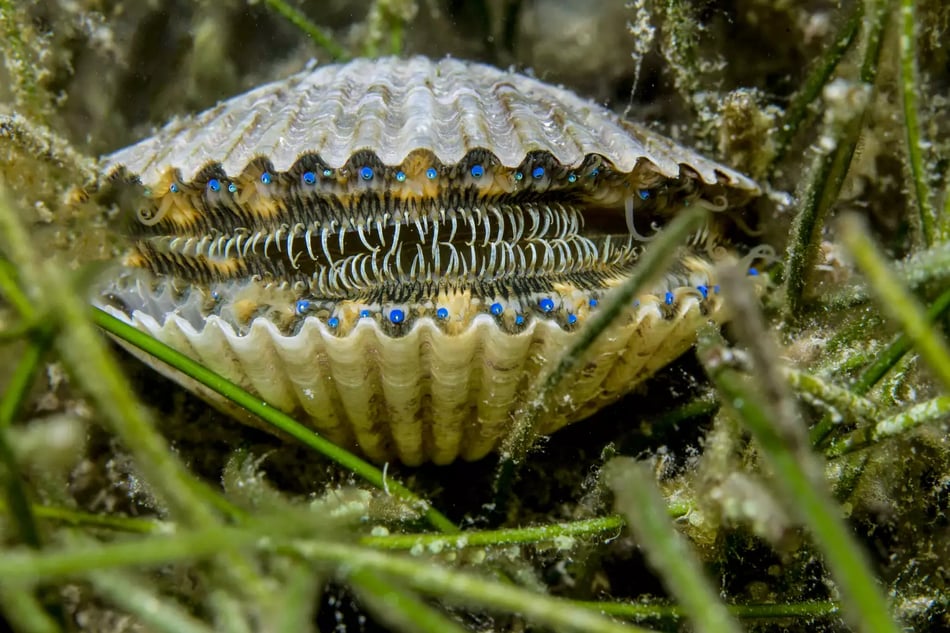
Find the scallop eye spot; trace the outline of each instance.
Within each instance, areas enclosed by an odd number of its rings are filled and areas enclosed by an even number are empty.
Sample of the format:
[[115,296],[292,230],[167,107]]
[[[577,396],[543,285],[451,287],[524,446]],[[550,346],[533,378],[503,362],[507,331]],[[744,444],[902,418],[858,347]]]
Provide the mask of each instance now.
[[313,186],[316,182],[316,175],[313,171],[308,171],[303,174],[302,179],[304,184]]

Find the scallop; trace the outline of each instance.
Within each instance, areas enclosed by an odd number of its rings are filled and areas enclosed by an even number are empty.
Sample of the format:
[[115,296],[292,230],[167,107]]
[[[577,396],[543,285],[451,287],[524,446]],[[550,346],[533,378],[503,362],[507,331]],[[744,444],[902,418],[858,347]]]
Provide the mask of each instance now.
[[[628,277],[650,236],[686,205],[734,209],[760,192],[753,181],[572,93],[527,76],[453,59],[418,58],[366,60],[318,67],[247,92],[192,117],[174,120],[151,137],[103,158],[104,176],[132,193],[118,197],[129,216],[131,251],[103,283],[95,302],[118,317],[197,360],[337,442],[378,462],[397,459],[409,465],[479,459],[492,451],[525,408],[533,390],[611,291]],[[724,318],[714,268],[716,254],[728,250],[719,219],[730,214],[716,212],[709,224],[681,250],[672,269],[636,299],[587,352],[586,359],[547,404],[540,431],[548,434],[613,402],[690,347],[699,324]]]

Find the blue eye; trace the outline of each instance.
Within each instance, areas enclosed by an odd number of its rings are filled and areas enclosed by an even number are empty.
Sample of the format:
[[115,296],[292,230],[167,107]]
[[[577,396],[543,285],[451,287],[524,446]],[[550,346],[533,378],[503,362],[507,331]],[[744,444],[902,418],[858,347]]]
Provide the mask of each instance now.
[[437,317],[441,320],[446,320],[449,316],[449,312],[447,308],[442,307],[438,309],[436,313]]
[[238,189],[237,185],[233,183],[229,183],[228,187],[228,191],[233,194],[233,193],[237,193]]
[[576,323],[577,321],[577,316],[574,314],[569,314],[567,318],[567,322],[572,325]]
[[327,324],[330,328],[334,329],[338,327],[339,325],[339,319],[336,317],[330,317],[327,322]]
[[759,276],[759,272],[756,268],[752,267],[754,268],[750,268],[748,272],[749,276]]
[[484,168],[480,165],[472,165],[470,172],[473,178],[481,178],[484,174]]
[[324,177],[331,177],[333,174],[333,170],[328,168],[325,168],[322,173]]
[[316,182],[316,174],[311,171],[307,171],[302,175],[303,182],[307,185],[314,185]]
[[589,175],[592,177],[596,177],[600,172],[599,168],[594,168],[590,173]]
[[504,311],[504,306],[499,303],[493,303],[490,307],[490,312],[495,316],[500,316]]
[[169,188],[170,193],[178,193],[180,190],[177,184],[176,183],[172,183]]
[[514,177],[516,181],[520,181],[522,180],[524,176],[523,172],[519,171],[514,172]]
[[519,314],[515,316],[515,324],[517,325],[521,325],[524,323],[525,319],[523,315]]
[[589,306],[592,308],[597,307],[598,303],[598,300],[593,298],[589,300]]
[[405,173],[402,171],[397,171],[395,175],[396,180],[399,182],[404,182],[407,178]]
[[672,292],[668,291],[665,295],[665,304],[668,305],[672,305],[674,301],[674,295]]
[[545,170],[542,166],[537,166],[532,170],[532,175],[534,179],[539,179],[545,176]]
[[555,307],[554,301],[550,298],[545,297],[540,300],[538,305],[542,311],[547,313],[553,311]]
[[370,311],[365,309],[360,311],[360,318],[369,318],[370,316]]
[[374,176],[374,172],[373,169],[367,166],[365,166],[359,169],[359,174],[362,180],[367,181],[372,180]]
[[309,310],[311,305],[309,300],[298,300],[296,303],[296,312],[299,316],[303,314]]
[[397,324],[403,322],[405,318],[405,314],[402,310],[398,309],[392,309],[389,314],[389,318],[392,323]]
[[207,184],[208,188],[213,192],[218,192],[220,189],[220,182],[216,179],[210,179]]
[[434,180],[438,175],[438,173],[436,169],[432,167],[431,167],[426,170],[426,175],[429,180]]
[[713,290],[714,294],[719,294],[720,290],[720,286],[717,284],[713,286]]
[[269,172],[265,172],[261,175],[260,180],[262,184],[268,185],[272,183],[272,176]]
[[638,194],[641,200],[647,200],[651,197],[651,193],[650,191],[645,189],[638,190]]
[[577,177],[575,173],[571,172],[568,176],[567,179],[569,183],[575,183],[577,179]]
[[708,288],[704,285],[698,285],[697,288],[703,298],[704,299],[708,298]]

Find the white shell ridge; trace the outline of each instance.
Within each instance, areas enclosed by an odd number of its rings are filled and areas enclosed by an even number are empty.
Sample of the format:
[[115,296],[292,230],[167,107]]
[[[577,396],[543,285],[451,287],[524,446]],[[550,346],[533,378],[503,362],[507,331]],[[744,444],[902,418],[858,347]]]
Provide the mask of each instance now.
[[640,126],[625,121],[607,109],[566,90],[523,75],[450,58],[434,61],[421,57],[404,59],[394,57],[375,60],[360,59],[345,64],[322,66],[258,88],[228,100],[196,116],[174,121],[149,138],[104,158],[104,173],[113,173],[121,167],[148,186],[156,185],[169,168],[178,170],[185,181],[192,181],[208,164],[220,164],[228,175],[238,175],[254,158],[267,158],[277,171],[287,171],[303,154],[317,154],[333,169],[342,166],[358,151],[373,151],[385,165],[398,165],[414,150],[429,150],[444,164],[456,164],[472,150],[487,149],[506,167],[517,167],[531,152],[546,152],[563,165],[577,166],[589,155],[602,155],[620,172],[631,172],[639,161],[649,161],[663,177],[678,177],[682,165],[696,172],[704,184],[720,184],[757,194],[758,186],[748,178]]

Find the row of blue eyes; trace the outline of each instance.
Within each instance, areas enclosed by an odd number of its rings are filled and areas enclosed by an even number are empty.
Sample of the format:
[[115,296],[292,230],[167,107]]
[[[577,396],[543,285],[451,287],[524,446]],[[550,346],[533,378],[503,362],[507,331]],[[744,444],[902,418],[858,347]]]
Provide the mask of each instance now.
[[[548,313],[554,310],[555,304],[551,298],[546,297],[539,300],[538,306],[543,312]],[[392,309],[390,313],[390,320],[394,323],[401,323],[405,318],[405,313],[399,309]],[[296,304],[296,312],[301,315],[310,309],[312,303],[308,300],[298,300]],[[501,316],[504,312],[504,305],[496,302],[491,305],[489,309],[494,316]],[[448,318],[450,313],[446,307],[439,307],[436,312],[437,318],[444,320]],[[695,288],[701,295],[703,299],[708,299],[710,288],[704,285],[699,285]],[[674,292],[666,291],[663,303],[671,306],[675,300]],[[748,269],[748,276],[759,276],[759,272],[755,267]],[[332,328],[339,324],[338,317],[332,317],[328,321]],[[362,310],[360,314],[361,318],[368,318],[372,313],[368,310]],[[591,308],[596,308],[599,302],[593,298],[588,301]],[[719,294],[721,287],[717,284],[712,287],[713,294]],[[569,323],[575,323],[577,316],[569,313],[568,318]],[[516,321],[519,325],[523,322],[523,315],[516,315]],[[633,305],[638,306],[640,302],[636,300]]]
[[[389,313],[389,320],[394,324],[401,324],[405,319],[405,312],[400,309],[391,309]],[[555,309],[555,302],[550,298],[546,297],[539,300],[538,305],[542,312],[549,313]],[[307,300],[298,300],[296,306],[297,314],[303,314],[310,309],[311,303]],[[489,309],[490,313],[495,316],[501,316],[506,308],[500,303],[493,303]],[[450,314],[448,309],[444,307],[439,307],[436,312],[437,319],[444,320],[449,318]],[[667,291],[663,300],[666,305],[672,305],[676,299],[674,293]],[[710,289],[705,285],[695,287],[704,299],[708,298]],[[339,317],[330,317],[326,323],[332,328],[336,328],[339,324]],[[570,325],[576,323],[578,317],[574,314],[568,314],[567,320]],[[371,317],[371,311],[363,309],[360,314],[361,319]],[[524,316],[519,314],[515,318],[516,325],[524,324]],[[589,305],[592,309],[598,306],[598,299],[589,299]],[[712,287],[713,294],[718,294],[720,290],[719,284]],[[757,275],[758,271],[754,268],[749,271],[749,275]],[[639,299],[633,305],[639,305]]]
[[[373,168],[366,166],[359,168],[359,175],[362,180],[369,181],[376,177]],[[307,185],[315,185],[317,181],[317,176],[315,172],[309,171],[302,174],[302,181]],[[217,192],[221,190],[221,182],[217,179],[211,178],[206,185],[210,191]],[[470,170],[472,177],[481,178],[484,174],[484,167],[480,165],[473,165]],[[532,171],[532,178],[537,179],[543,178],[546,172],[544,167],[537,166]],[[262,184],[268,185],[273,182],[273,176],[268,172],[264,172],[260,178]],[[431,167],[426,170],[426,177],[431,180],[438,178],[438,171]],[[396,172],[395,177],[398,182],[404,182],[408,176],[401,170]],[[641,199],[645,200],[650,197],[650,191],[641,189],[638,193]],[[569,183],[577,182],[577,175],[572,172],[566,177]],[[181,188],[174,182],[169,189],[171,193],[178,193]],[[236,193],[238,189],[234,183],[229,183],[227,188],[229,192]],[[515,180],[522,180],[524,175],[520,170],[514,173]],[[322,172],[325,177],[332,177],[332,170],[326,169]],[[599,174],[599,169],[593,169],[589,175],[593,177]]]

